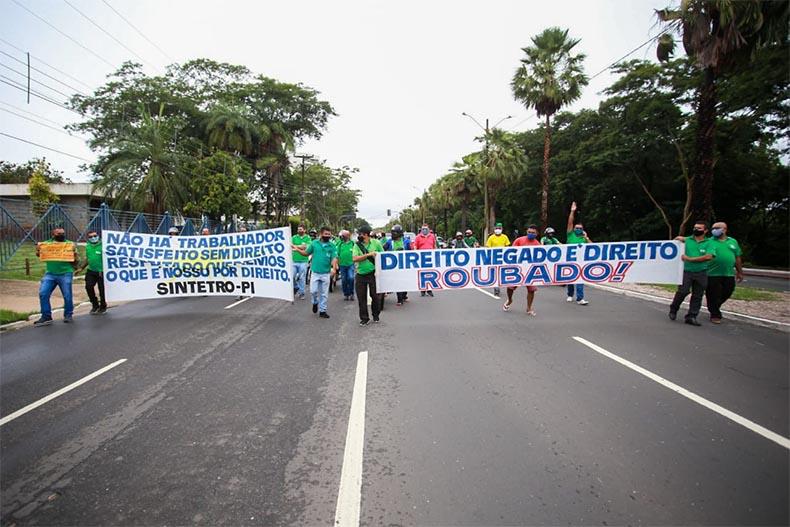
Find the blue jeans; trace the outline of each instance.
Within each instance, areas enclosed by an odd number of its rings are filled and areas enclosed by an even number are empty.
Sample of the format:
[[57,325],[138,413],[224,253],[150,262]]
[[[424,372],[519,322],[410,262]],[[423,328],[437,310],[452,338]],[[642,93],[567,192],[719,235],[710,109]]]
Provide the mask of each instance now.
[[584,284],[580,283],[578,284],[572,284],[567,286],[567,296],[573,297],[574,293],[574,286],[576,290],[576,300],[579,301],[584,299]]
[[297,294],[302,295],[305,293],[305,280],[308,266],[308,262],[293,262],[293,275]]
[[330,278],[330,273],[318,273],[312,272],[311,275],[310,288],[313,304],[318,304],[320,312],[326,312],[327,308],[327,301]]
[[354,265],[347,266],[339,266],[339,275],[342,282],[343,295],[346,297],[354,295],[354,284],[355,272]]
[[50,301],[50,297],[55,288],[59,287],[64,299],[64,317],[72,317],[74,309],[72,289],[73,273],[57,274],[45,273],[40,283],[39,295],[41,312],[43,318],[52,318],[52,310]]

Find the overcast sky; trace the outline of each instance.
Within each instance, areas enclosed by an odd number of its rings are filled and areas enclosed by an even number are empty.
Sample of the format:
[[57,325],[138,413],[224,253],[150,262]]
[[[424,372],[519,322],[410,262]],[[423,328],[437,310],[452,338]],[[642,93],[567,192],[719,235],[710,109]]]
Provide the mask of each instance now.
[[[659,32],[653,10],[672,4],[674,0],[434,1],[306,1],[106,0],[177,62],[202,57],[244,65],[254,71],[286,82],[301,82],[318,90],[337,110],[323,138],[298,147],[298,152],[316,155],[334,166],[350,165],[360,168],[352,183],[362,191],[359,213],[376,225],[386,222],[386,209],[401,209],[464,154],[477,147],[474,138],[481,130],[461,112],[470,113],[482,124],[487,116],[492,124],[512,114],[500,127],[521,130],[536,126],[535,115],[513,100],[509,83],[530,38],[549,26],[560,26],[582,41],[576,49],[587,54],[585,69],[590,77]],[[111,63],[112,67],[19,6],[14,0],[0,0],[0,54],[0,80],[25,81],[8,67],[21,71],[26,67],[9,57],[25,60],[20,48],[34,56],[33,65],[84,92],[94,88],[125,59],[139,60],[61,0],[17,0],[46,21]],[[67,0],[146,61],[148,73],[156,73],[170,61],[118,17],[102,0]],[[92,152],[79,140],[0,110],[0,131],[91,160]],[[0,136],[0,158],[18,163],[43,154],[72,181],[87,181],[88,175],[78,171],[82,161]],[[0,108],[20,113],[9,104],[48,119],[45,123],[58,129],[78,116],[35,98],[27,105],[24,93],[0,82]],[[601,90],[613,81],[607,72],[592,80],[574,109],[597,106]],[[67,93],[71,90],[35,72],[33,78]],[[633,54],[630,58],[654,58],[654,43]],[[62,101],[65,97],[33,82],[33,88]],[[36,59],[59,68],[63,73],[54,72]]]

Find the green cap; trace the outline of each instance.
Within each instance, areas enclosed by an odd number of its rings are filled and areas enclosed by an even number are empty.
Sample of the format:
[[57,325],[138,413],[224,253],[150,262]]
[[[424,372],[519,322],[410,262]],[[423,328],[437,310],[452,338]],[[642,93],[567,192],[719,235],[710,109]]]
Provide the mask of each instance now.
[[495,227],[499,227],[501,228],[503,226],[501,222],[499,222],[495,224]]

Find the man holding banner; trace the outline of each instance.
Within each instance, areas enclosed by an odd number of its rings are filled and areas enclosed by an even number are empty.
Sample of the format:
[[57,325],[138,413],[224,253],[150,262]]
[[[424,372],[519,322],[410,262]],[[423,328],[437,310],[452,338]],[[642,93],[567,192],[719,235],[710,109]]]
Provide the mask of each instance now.
[[74,267],[78,262],[78,257],[75,243],[66,239],[65,231],[61,226],[52,230],[52,238],[37,245],[36,254],[42,261],[46,262],[46,272],[40,281],[39,295],[41,316],[33,325],[38,327],[52,324],[52,310],[50,300],[51,295],[55,288],[59,287],[64,300],[64,323],[73,323],[73,296],[72,287]]
[[689,237],[679,237],[675,239],[684,242],[685,251],[682,257],[684,264],[683,279],[674,296],[668,315],[671,320],[675,320],[681,305],[691,291],[691,296],[689,309],[685,317],[685,323],[694,326],[700,326],[697,317],[701,308],[702,298],[708,283],[707,269],[710,261],[716,257],[716,248],[706,236],[707,230],[707,224],[702,221],[696,221],[693,227],[693,235]]
[[[514,240],[512,246],[515,247],[542,245],[538,238],[538,231],[536,225],[530,225],[527,229],[527,234]],[[527,285],[527,314],[530,316],[537,316],[533,308],[534,300],[537,286]],[[503,306],[503,311],[508,311],[513,301],[513,295],[517,287],[508,287],[506,291],[507,295],[507,300]]]
[[352,258],[357,266],[355,284],[359,308],[360,326],[367,326],[370,321],[367,303],[368,294],[370,295],[373,320],[377,324],[381,309],[380,298],[377,293],[375,255],[384,252],[381,243],[370,236],[371,230],[369,226],[364,225],[358,229],[358,240],[352,251]]
[[[567,244],[579,244],[592,243],[585,231],[582,223],[574,221],[577,208],[575,200],[571,206],[567,224]],[[584,297],[585,290],[583,282],[575,284],[576,302],[579,305],[585,306],[589,303]],[[574,285],[567,285],[567,302],[573,302]]]

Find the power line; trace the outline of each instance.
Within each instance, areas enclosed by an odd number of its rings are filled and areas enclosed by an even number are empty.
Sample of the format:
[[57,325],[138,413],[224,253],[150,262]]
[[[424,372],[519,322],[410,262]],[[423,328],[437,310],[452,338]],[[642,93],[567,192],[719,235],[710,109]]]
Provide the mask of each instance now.
[[0,107],[0,111],[6,112],[39,125],[53,130],[73,138],[81,139],[80,137],[71,134],[65,130],[37,121],[36,120],[16,112]]
[[116,67],[109,61],[91,49],[58,28],[25,6],[17,0],[11,0],[17,5],[38,19],[46,24],[57,32],[88,52],[112,68]]
[[62,123],[52,120],[21,108],[12,104],[0,100],[0,104],[3,104],[20,112],[27,114],[36,118],[50,123],[54,125],[61,125]]
[[169,56],[166,52],[149,38],[139,29],[133,24],[117,10],[106,0],[102,0],[104,4],[108,7],[127,24],[133,29],[143,38],[150,44],[154,47],[165,57],[172,63],[177,62]]
[[[31,54],[31,58],[35,58],[39,62],[44,65],[48,67],[54,71],[61,74],[78,83],[82,85],[89,90],[92,89],[90,85],[57,68],[48,63],[44,61],[38,57]],[[0,42],[2,42],[21,53],[25,54],[27,52],[10,42],[0,37]],[[31,66],[32,69],[36,69],[34,68]]]
[[[31,81],[40,85],[55,92],[64,97],[68,98],[71,95],[60,91],[36,79],[30,78]],[[13,68],[1,62],[0,61],[0,66],[4,67],[18,74],[24,78],[28,78],[28,75]]]
[[[59,107],[66,110],[73,112],[79,115],[82,115],[75,110],[64,105],[34,90],[30,90],[30,94],[36,97]],[[25,93],[29,93],[28,92],[27,88],[23,86],[19,83],[10,78],[0,74],[0,82],[4,83],[17,89]]]
[[[72,89],[74,92],[84,96],[85,94],[78,89],[54,77],[39,69],[34,66],[30,65],[31,69],[68,88]],[[19,59],[10,54],[0,50],[0,54],[2,54],[23,65],[27,66],[26,62]]]
[[76,7],[68,0],[63,0],[65,3],[78,13],[89,22],[129,52],[146,64],[159,71],[158,67],[151,64],[142,57],[97,23],[87,15]]
[[48,150],[80,160],[90,163],[91,161],[85,158],[43,145],[34,142],[0,131],[0,135],[41,148]]

